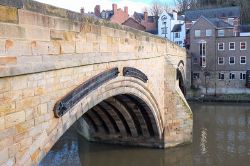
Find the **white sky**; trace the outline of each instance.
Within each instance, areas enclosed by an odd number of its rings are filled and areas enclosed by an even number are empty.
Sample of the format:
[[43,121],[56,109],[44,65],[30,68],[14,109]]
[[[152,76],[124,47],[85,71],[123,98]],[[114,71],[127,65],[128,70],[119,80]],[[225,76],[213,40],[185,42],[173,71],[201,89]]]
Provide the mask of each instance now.
[[63,8],[64,8],[78,12],[80,12],[80,8],[84,6],[85,12],[92,12],[94,11],[94,7],[98,4],[101,6],[101,10],[112,9],[112,3],[116,3],[118,6],[118,8],[120,8],[124,9],[124,6],[128,6],[129,13],[131,16],[134,12],[135,11],[139,12],[143,12],[143,9],[149,5],[147,1],[148,0],[143,1],[127,0],[119,0],[35,0],[40,2],[49,4]]

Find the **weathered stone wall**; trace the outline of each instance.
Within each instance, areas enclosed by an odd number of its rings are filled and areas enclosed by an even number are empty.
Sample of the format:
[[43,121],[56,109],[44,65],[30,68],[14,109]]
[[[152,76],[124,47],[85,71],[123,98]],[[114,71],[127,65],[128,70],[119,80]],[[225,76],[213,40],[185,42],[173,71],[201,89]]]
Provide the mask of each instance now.
[[[94,105],[93,100],[97,101],[105,99],[111,94],[128,93],[134,93],[156,108],[154,113],[158,118],[160,131],[166,147],[177,145],[191,140],[192,124],[191,112],[184,98],[179,92],[179,88],[176,82],[176,72],[177,64],[182,59],[185,63],[186,54],[185,50],[170,42],[146,33],[100,20],[96,20],[91,17],[28,0],[16,1],[0,0],[0,165],[26,165],[37,164],[46,154],[58,139],[87,109]],[[90,94],[81,107],[75,107],[61,118],[55,118],[53,111],[55,103],[73,89],[95,75],[113,67],[118,67],[120,72],[127,66],[134,67],[145,73],[149,79],[147,83],[134,84],[134,79],[124,78],[121,73],[114,81],[120,82],[117,91],[113,86],[117,84],[108,83],[103,85],[100,90]],[[143,91],[151,97],[143,97]],[[106,95],[101,94],[110,88]]]

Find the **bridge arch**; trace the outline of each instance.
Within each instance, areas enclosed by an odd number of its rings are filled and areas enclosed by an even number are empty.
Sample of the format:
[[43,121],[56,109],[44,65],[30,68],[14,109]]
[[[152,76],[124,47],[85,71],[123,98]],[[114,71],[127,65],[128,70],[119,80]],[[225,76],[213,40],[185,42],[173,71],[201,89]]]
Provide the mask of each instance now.
[[[138,145],[152,147],[164,147],[163,138],[163,120],[162,120],[158,104],[152,94],[141,80],[135,78],[119,76],[118,77],[104,84],[83,98],[67,112],[62,117],[58,118],[59,122],[55,128],[48,134],[43,135],[44,138],[40,148],[46,154],[50,149],[63,134],[70,127],[77,121],[79,122],[77,126],[80,132],[83,130],[79,124],[84,123],[88,125],[90,137],[90,141],[101,141],[104,137],[103,142],[108,142],[132,145]],[[36,147],[32,145],[32,150]]]

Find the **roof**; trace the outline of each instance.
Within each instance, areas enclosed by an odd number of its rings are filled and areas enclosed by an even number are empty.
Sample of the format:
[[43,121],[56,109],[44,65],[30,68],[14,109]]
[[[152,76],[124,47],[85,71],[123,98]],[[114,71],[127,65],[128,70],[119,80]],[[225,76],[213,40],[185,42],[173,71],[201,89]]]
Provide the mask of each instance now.
[[190,20],[191,21],[196,20],[202,15],[207,18],[216,18],[229,17],[233,18],[238,17],[240,17],[240,8],[239,6],[235,6],[233,7],[215,8],[205,9],[193,10],[189,10],[185,12],[185,14],[186,20]]
[[[129,26],[129,24],[126,24],[130,21],[134,22],[134,24],[136,24],[141,27],[141,28],[145,30],[146,29],[145,26],[144,26],[134,19],[135,18],[129,17],[126,21],[121,24],[124,25]],[[135,27],[130,26],[130,27],[135,28]],[[137,28],[136,27],[136,29],[137,29]]]
[[181,26],[184,24],[175,24],[171,32],[180,32],[181,30]]
[[217,18],[209,18],[208,20],[215,26],[218,28],[234,28],[234,26],[228,23],[221,19]]
[[240,32],[250,32],[250,24],[246,25],[240,25]]
[[[111,10],[104,10],[101,12],[101,18],[104,19],[110,19],[114,14],[115,13]],[[104,18],[102,14],[105,13],[105,14]]]
[[[141,22],[143,19],[144,21],[144,15],[145,14],[141,13],[134,12],[133,16],[136,21]],[[156,19],[157,21],[157,17],[155,16],[148,16],[148,22],[152,22],[153,23]]]

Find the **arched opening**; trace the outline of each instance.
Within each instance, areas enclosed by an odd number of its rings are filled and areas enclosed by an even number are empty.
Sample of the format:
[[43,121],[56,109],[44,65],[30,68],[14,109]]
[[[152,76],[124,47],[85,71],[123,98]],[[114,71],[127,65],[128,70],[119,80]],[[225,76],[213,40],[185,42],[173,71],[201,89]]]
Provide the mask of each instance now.
[[152,112],[150,108],[143,100],[136,96],[132,94],[121,94],[114,96],[110,97],[102,101],[87,111],[78,121],[78,129],[79,133],[89,140],[92,141],[97,141],[109,143],[113,143],[129,145],[155,146],[159,147],[160,135],[159,131],[157,127],[157,123]]
[[186,95],[186,89],[184,81],[184,63],[182,60],[178,63],[177,74],[177,79],[179,82],[179,86],[183,94]]

